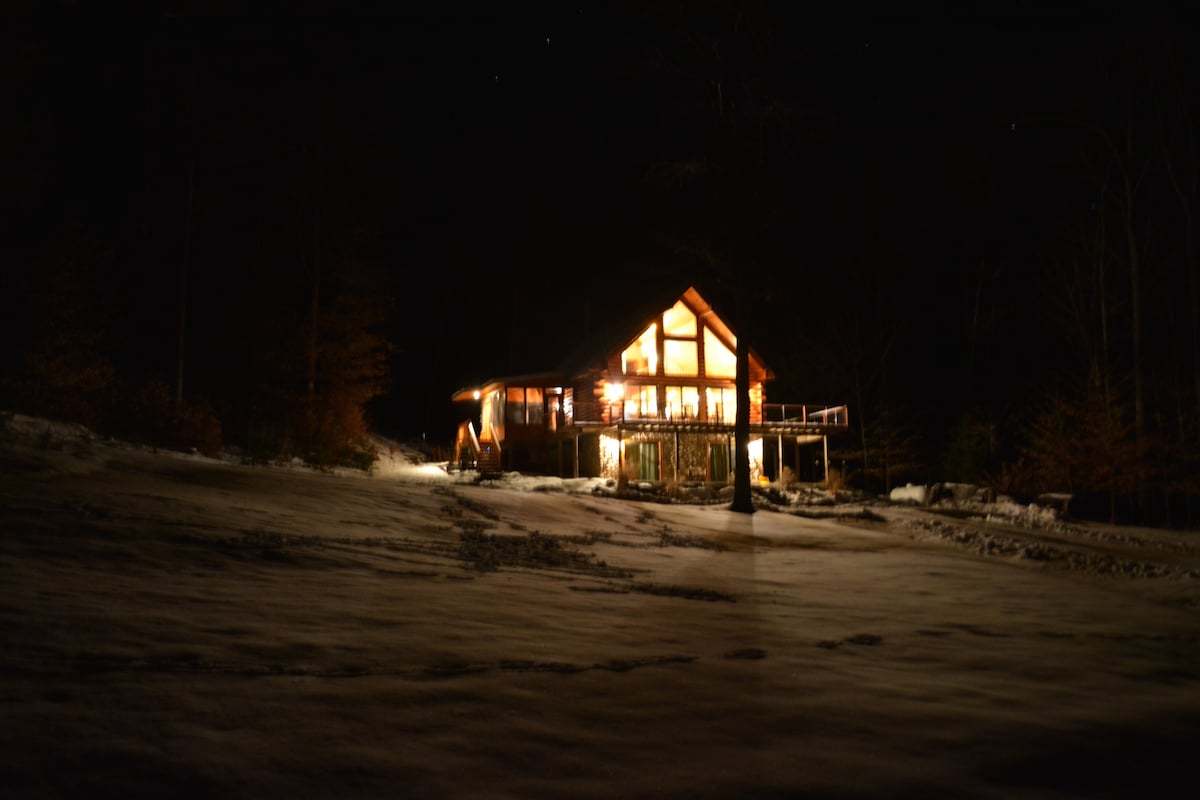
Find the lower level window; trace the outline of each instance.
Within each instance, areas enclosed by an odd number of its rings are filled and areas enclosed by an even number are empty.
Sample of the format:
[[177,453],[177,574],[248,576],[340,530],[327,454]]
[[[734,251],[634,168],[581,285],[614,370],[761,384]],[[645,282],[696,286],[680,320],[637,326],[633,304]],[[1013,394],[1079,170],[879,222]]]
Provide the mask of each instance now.
[[638,480],[651,481],[658,480],[659,474],[659,450],[657,442],[627,442],[625,447],[626,455],[626,462],[631,472]]
[[709,459],[709,480],[714,481],[723,482],[728,480],[729,476],[729,450],[727,445],[723,444],[714,444],[710,446]]

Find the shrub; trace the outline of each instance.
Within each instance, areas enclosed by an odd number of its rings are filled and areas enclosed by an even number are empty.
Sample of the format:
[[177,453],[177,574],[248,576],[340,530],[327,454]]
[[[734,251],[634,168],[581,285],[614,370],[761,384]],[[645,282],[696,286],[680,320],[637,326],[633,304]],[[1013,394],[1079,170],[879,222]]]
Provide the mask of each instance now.
[[786,488],[796,482],[796,475],[794,470],[787,466],[783,466],[780,475],[778,482],[782,488]]
[[206,401],[200,400],[187,401],[176,407],[170,389],[162,381],[143,380],[123,383],[113,397],[110,410],[100,425],[103,431],[132,442],[168,449],[195,450],[209,456],[216,456],[223,447],[221,424]]

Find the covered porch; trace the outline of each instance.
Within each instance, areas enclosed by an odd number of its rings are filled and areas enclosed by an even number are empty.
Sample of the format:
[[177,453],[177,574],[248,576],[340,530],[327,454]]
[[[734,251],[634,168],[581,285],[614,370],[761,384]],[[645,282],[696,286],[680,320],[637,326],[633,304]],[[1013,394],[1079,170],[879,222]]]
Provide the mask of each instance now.
[[[659,483],[725,483],[732,480],[736,426],[728,422],[687,419],[646,418],[623,419],[619,417],[613,422],[591,422],[575,419],[573,424],[560,430],[555,442],[558,474],[571,477],[601,476],[620,480]],[[847,406],[777,405],[764,405],[762,420],[750,424],[749,454],[752,481],[777,480],[784,474],[785,462],[792,459],[794,473],[799,474],[801,448],[820,447],[821,481],[829,473],[827,436],[848,429]]]

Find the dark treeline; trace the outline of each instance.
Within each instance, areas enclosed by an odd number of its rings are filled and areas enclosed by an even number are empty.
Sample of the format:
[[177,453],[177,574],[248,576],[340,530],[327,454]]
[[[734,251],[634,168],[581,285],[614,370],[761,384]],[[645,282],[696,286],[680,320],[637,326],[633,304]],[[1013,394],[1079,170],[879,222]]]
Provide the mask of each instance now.
[[836,442],[835,462],[849,484],[876,493],[905,482],[978,482],[1027,501],[1046,491],[1072,491],[1075,512],[1105,519],[1192,526],[1200,513],[1200,306],[1196,206],[1199,181],[1197,63],[1182,25],[1120,26],[1063,17],[818,26],[807,14],[757,3],[643,3],[500,20],[390,16],[216,20],[165,11],[103,29],[75,17],[9,24],[2,62],[4,182],[3,404],[201,450],[228,441],[260,454],[350,460],[367,430],[447,440],[457,419],[446,399],[457,386],[498,374],[548,369],[577,343],[577,330],[643,287],[694,281],[776,370],[769,400],[849,404],[853,431]]
[[1070,20],[982,25],[862,27],[859,37],[813,42],[808,28],[751,3],[732,10],[718,3],[682,14],[674,4],[648,4],[643,18],[652,34],[632,36],[625,68],[656,89],[660,125],[641,153],[647,202],[635,212],[680,270],[715,288],[717,307],[736,320],[738,299],[755,309],[738,323],[781,377],[770,393],[776,399],[849,403],[854,432],[838,441],[834,457],[843,481],[876,493],[907,482],[976,482],[1028,502],[1049,491],[1073,493],[1073,512],[1101,519],[1192,526],[1200,499],[1200,305],[1197,298],[1196,206],[1199,174],[1197,65],[1186,39],[1168,25],[1141,28]]
[[390,388],[395,259],[374,208],[376,188],[360,180],[362,154],[334,123],[349,101],[337,58],[311,38],[283,36],[275,42],[266,28],[188,24],[165,15],[153,26],[92,26],[68,15],[52,25],[21,20],[11,30],[4,71],[16,119],[5,128],[9,191],[5,193],[6,254],[4,404],[93,424],[101,430],[159,444],[211,451],[232,443],[261,458],[301,456],[320,463],[361,461],[370,401]]
[[[851,403],[855,437],[840,441],[836,457],[860,486],[880,491],[904,482],[973,481],[1030,502],[1042,492],[1071,492],[1072,512],[1098,519],[1194,526],[1200,502],[1200,306],[1197,301],[1196,201],[1200,200],[1196,63],[1186,43],[1166,30],[1124,32],[1082,26],[1054,39],[1070,55],[1045,66],[1043,92],[1029,95],[990,136],[958,139],[964,121],[957,106],[940,108],[954,160],[940,169],[921,160],[893,172],[879,215],[863,214],[819,292],[821,300],[771,337],[797,386],[836,387],[834,397]],[[898,227],[889,218],[907,201],[922,208]],[[924,181],[925,192],[906,191]]]

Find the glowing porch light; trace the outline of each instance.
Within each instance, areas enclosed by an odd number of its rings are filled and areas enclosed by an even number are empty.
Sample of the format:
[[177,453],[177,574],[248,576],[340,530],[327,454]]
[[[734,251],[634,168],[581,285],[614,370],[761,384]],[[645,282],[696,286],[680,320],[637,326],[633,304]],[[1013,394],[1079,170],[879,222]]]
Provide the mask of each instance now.
[[604,393],[605,398],[611,403],[617,402],[623,399],[624,395],[624,388],[622,383],[608,383],[605,388]]
[[473,399],[475,400],[479,400],[481,396],[481,392],[479,390],[475,390],[473,393]]
[[760,481],[763,475],[763,440],[760,438],[749,441],[747,447],[747,454],[751,467],[751,476],[753,481]]

